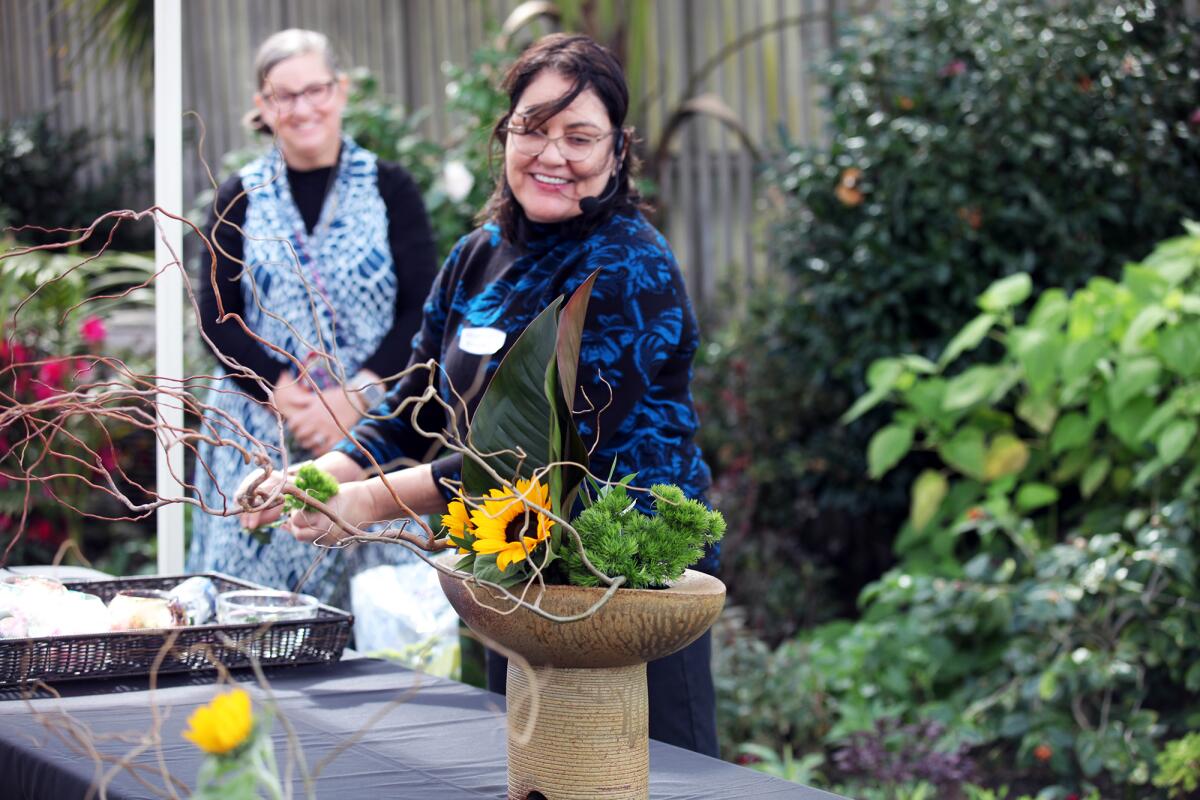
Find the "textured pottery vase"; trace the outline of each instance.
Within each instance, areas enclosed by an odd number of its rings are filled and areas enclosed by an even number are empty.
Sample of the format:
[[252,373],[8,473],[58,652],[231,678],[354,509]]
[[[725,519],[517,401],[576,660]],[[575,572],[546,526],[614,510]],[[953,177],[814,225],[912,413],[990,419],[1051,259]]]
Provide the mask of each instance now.
[[[595,800],[599,798],[648,799],[649,767],[646,662],[675,653],[701,636],[717,619],[725,601],[725,585],[715,577],[689,570],[669,588],[656,590],[619,589],[601,609],[587,619],[566,623],[552,622],[473,582],[464,574],[438,572],[443,590],[465,623],[484,639],[494,641],[529,661],[532,673],[509,661],[507,684],[508,797],[512,800]],[[604,589],[569,586],[530,587],[524,599],[553,614],[565,617],[585,611],[603,597]]]

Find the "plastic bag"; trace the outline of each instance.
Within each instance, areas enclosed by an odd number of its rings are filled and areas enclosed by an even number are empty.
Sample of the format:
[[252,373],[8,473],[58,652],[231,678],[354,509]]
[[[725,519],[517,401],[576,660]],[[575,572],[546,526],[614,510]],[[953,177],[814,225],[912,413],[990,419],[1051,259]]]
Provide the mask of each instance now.
[[425,563],[419,561],[398,565],[381,565],[356,574],[351,580],[351,603],[354,616],[355,649],[362,653],[388,658],[430,674],[457,679],[459,671],[458,617],[441,590],[436,571]]

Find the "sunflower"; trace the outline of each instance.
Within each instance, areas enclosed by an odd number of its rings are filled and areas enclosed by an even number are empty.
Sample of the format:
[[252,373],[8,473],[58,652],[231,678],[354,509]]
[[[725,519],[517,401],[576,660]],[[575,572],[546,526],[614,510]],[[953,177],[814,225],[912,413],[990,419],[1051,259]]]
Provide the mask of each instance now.
[[448,513],[441,516],[441,523],[451,541],[458,546],[458,553],[465,554],[471,551],[463,544],[468,545],[473,539],[474,533],[471,527],[471,519],[464,501],[460,498],[449,503],[448,508]]
[[197,708],[188,718],[189,729],[183,732],[183,736],[207,753],[219,755],[226,754],[242,745],[250,736],[253,730],[254,721],[249,694],[242,689],[236,688],[231,691],[219,694],[208,704]]
[[553,523],[546,515],[536,510],[534,505],[549,509],[549,487],[535,480],[519,479],[516,483],[517,494],[501,489],[492,489],[480,508],[473,510],[470,515],[476,537],[471,547],[478,553],[497,555],[496,565],[503,573],[511,563],[521,562],[540,543],[548,538]]

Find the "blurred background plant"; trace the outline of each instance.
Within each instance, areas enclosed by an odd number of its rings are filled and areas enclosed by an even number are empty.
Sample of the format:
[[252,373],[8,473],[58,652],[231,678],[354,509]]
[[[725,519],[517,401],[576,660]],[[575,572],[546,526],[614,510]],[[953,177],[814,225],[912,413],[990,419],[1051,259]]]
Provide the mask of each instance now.
[[[85,128],[62,132],[50,124],[49,113],[42,113],[32,117],[0,122],[0,184],[5,188],[0,195],[0,224],[14,228],[33,226],[40,228],[76,228],[87,225],[107,211],[127,207],[130,198],[152,182],[150,142],[125,143],[121,153],[105,171],[101,179],[85,186],[80,182],[80,174],[93,158],[98,134]],[[118,250],[146,250],[153,248],[153,229],[149,226],[121,225],[108,246]],[[59,241],[62,234],[25,228],[15,232],[20,241],[32,243]],[[84,247],[95,252],[104,245],[112,225],[106,223]]]
[[[85,520],[78,510],[101,516],[120,517],[128,515],[77,477],[83,473],[78,461],[99,462],[119,481],[153,485],[154,437],[131,426],[109,424],[103,428],[84,415],[72,415],[60,431],[46,424],[55,414],[49,411],[0,424],[0,547],[6,548],[5,563],[50,563],[64,542],[74,543],[73,553],[91,554],[97,566],[115,574],[132,574],[154,566],[153,519],[147,524],[127,520],[104,523]],[[0,388],[4,407],[52,400],[61,395],[86,390],[87,385],[118,379],[112,370],[95,356],[122,356],[132,368],[149,374],[151,354],[121,344],[121,328],[131,306],[151,304],[150,290],[134,290],[121,301],[122,313],[114,313],[115,301],[84,302],[89,298],[124,292],[148,280],[155,270],[152,257],[109,250],[84,262],[87,255],[34,253],[7,258],[0,275]],[[31,484],[19,478],[32,468],[37,475],[56,475],[55,479]],[[26,532],[9,548],[22,526]],[[17,246],[8,239],[5,250]]]
[[905,1],[886,14],[857,19],[826,66],[828,142],[810,149],[786,140],[764,180],[784,209],[768,240],[783,269],[729,326],[710,338],[698,364],[706,449],[719,473],[715,501],[730,518],[725,573],[735,600],[752,608],[751,622],[775,641],[801,626],[853,611],[857,591],[889,566],[891,538],[903,519],[915,460],[880,485],[868,476],[865,445],[881,419],[873,414],[844,427],[836,419],[865,388],[868,364],[895,351],[933,358],[974,312],[973,299],[996,278],[1024,270],[1036,286],[1078,287],[1095,275],[1114,275],[1126,261],[1143,258],[1156,241],[1177,233],[1181,218],[1200,215],[1200,58],[1196,28],[1179,4],[1083,0],[1060,3]]

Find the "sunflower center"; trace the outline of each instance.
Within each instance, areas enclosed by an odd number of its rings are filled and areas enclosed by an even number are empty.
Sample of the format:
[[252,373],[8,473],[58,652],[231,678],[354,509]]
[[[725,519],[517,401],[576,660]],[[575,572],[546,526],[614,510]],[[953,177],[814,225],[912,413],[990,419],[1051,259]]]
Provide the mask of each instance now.
[[505,540],[509,543],[515,543],[520,541],[523,536],[532,536],[536,528],[536,515],[522,512],[507,523],[505,530]]

